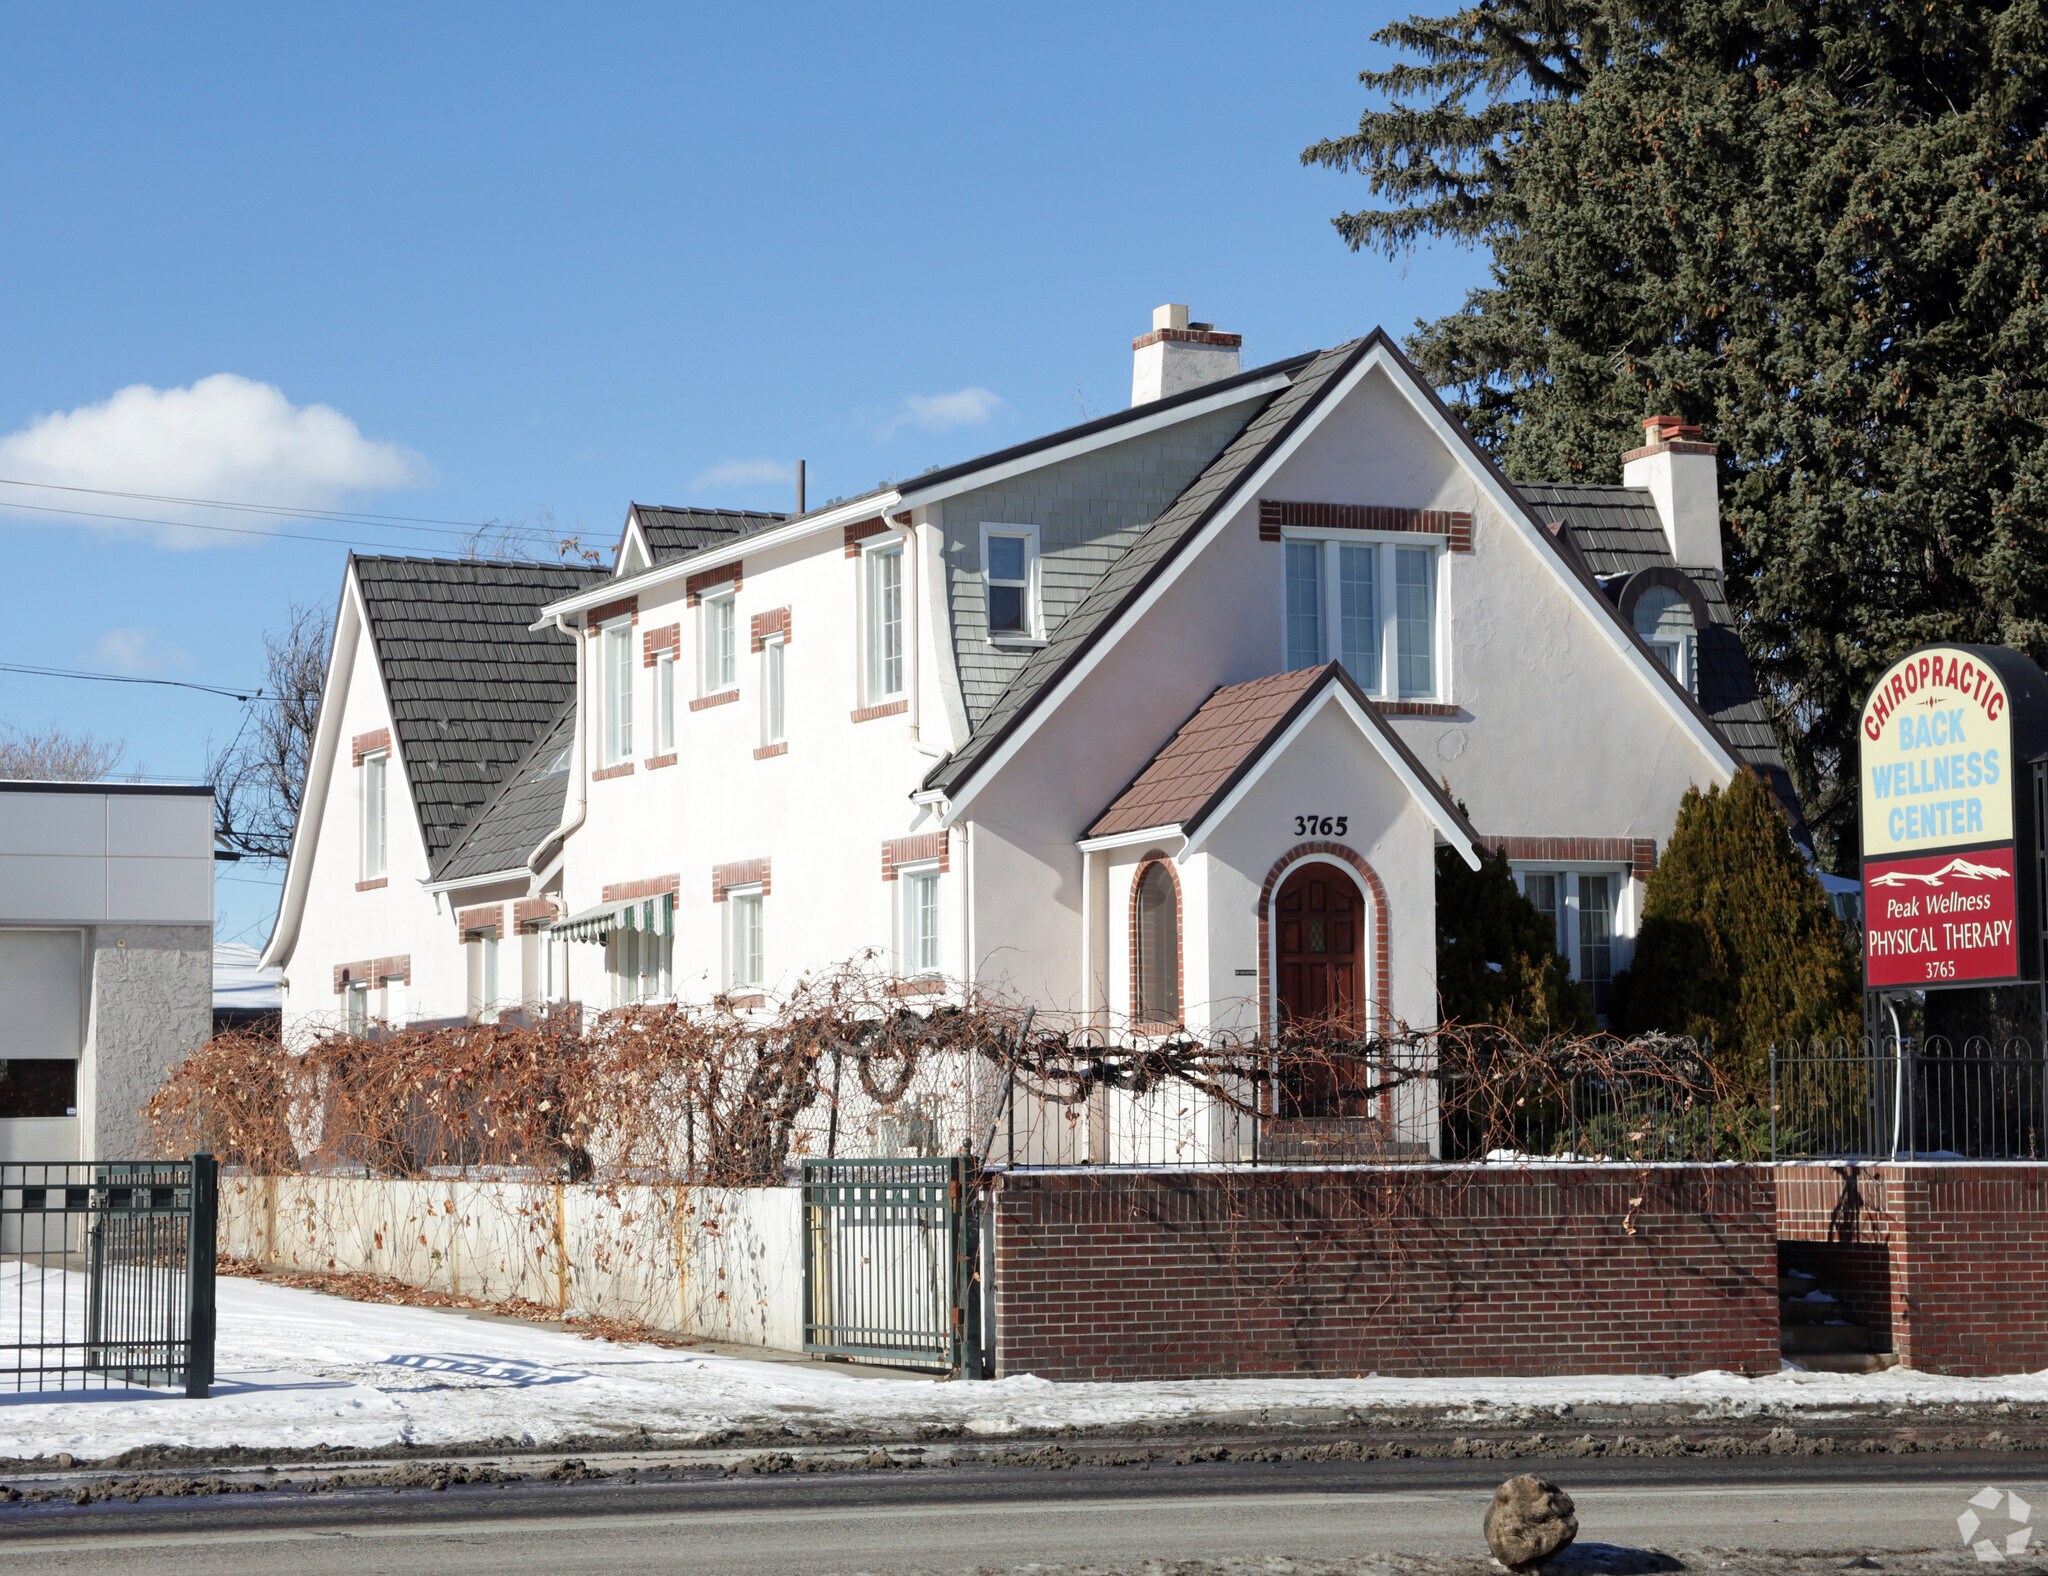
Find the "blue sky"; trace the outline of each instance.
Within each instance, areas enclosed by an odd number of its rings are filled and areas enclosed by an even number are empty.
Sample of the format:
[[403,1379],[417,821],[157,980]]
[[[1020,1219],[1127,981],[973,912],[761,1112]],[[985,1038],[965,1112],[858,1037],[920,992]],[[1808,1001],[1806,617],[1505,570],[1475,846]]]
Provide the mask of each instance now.
[[[1297,165],[1302,145],[1355,124],[1373,28],[1408,7],[1374,5],[925,7],[393,6],[12,6],[0,12],[0,479],[579,532],[609,549],[629,500],[787,508],[792,462],[809,461],[813,503],[1125,405],[1132,338],[1168,299],[1245,336],[1247,365],[1451,309],[1483,273],[1472,253],[1429,251],[1400,263],[1349,254],[1327,223],[1364,185]],[[369,550],[457,551],[458,534],[278,523],[266,516],[0,485],[0,660],[242,685],[259,680],[263,637],[293,601],[332,603],[345,548],[187,528],[239,524],[347,539]],[[126,769],[189,779],[241,717],[235,702],[168,689],[0,675],[0,723],[85,728],[126,742]],[[261,941],[274,911],[275,881],[247,868],[223,871],[220,934]],[[51,508],[148,515],[178,526],[109,524]]]

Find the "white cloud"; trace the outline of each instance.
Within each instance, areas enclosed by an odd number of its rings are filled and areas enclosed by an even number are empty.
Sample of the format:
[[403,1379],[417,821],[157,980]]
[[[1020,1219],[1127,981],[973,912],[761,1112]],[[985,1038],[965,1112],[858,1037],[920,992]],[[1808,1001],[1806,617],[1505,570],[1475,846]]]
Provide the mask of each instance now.
[[187,652],[161,636],[152,626],[121,626],[105,630],[97,644],[95,653],[97,666],[124,673],[149,674],[190,667],[192,660]]
[[[766,459],[733,459],[723,461],[697,473],[689,483],[693,492],[723,489],[750,489],[770,487],[793,489],[795,484],[794,462]],[[716,505],[716,498],[705,498],[703,502]]]
[[[366,438],[349,417],[327,405],[294,406],[278,387],[222,372],[177,389],[132,384],[99,403],[44,415],[0,439],[0,478],[68,486],[315,509],[341,508],[351,495],[408,487],[426,478],[422,461],[396,445]],[[111,522],[18,510],[25,504],[185,521],[264,526],[267,516],[229,515],[189,506],[0,486],[0,511],[14,505],[24,519],[131,530]],[[167,546],[223,545],[238,537],[153,526],[142,528]]]
[[907,425],[932,432],[987,423],[1003,404],[1001,397],[986,388],[968,387],[947,393],[908,396],[899,411],[883,424],[882,437],[890,437]]

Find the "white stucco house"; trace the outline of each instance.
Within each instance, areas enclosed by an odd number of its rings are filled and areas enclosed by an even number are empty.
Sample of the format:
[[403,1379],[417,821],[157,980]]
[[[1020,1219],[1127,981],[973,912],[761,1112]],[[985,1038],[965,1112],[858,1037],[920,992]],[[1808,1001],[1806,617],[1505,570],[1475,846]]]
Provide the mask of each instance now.
[[1368,1027],[1435,1022],[1434,854],[1502,847],[1596,999],[1628,955],[1646,875],[1688,786],[1722,784],[1747,763],[1792,797],[1724,599],[1714,449],[1673,420],[1627,435],[1626,486],[1511,482],[1477,449],[1385,333],[1242,371],[1238,340],[1166,307],[1136,344],[1132,408],[798,516],[632,505],[612,569],[359,557],[349,561],[305,805],[266,962],[284,968],[287,1026],[465,1018],[558,1000],[597,1008],[655,998],[764,1003],[802,976],[873,948],[906,1001],[982,989],[1082,1023],[1242,1030],[1336,1010]]
[[213,789],[145,784],[0,781],[0,1120],[0,1161],[62,1162],[146,1157],[142,1108],[172,1064],[205,1042],[212,1029]]

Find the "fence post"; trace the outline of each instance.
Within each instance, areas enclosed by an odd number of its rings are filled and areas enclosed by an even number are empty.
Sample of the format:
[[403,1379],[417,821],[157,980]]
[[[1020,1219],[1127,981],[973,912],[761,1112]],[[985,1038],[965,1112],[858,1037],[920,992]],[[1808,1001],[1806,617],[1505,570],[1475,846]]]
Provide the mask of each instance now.
[[1778,1070],[1779,1048],[1775,1041],[1768,1050],[1770,1114],[1770,1155],[1773,1162],[1779,1160],[1778,1113]]
[[187,1355],[184,1391],[189,1398],[207,1398],[214,1375],[216,1332],[216,1265],[218,1209],[218,1165],[212,1154],[198,1153],[189,1158],[190,1181],[186,1275],[187,1306],[186,1311]]

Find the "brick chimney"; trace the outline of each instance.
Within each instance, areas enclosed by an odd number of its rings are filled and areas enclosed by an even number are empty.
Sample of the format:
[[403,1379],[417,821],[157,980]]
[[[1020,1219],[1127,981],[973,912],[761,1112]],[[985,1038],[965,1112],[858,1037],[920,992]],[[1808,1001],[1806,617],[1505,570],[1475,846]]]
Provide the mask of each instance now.
[[1212,323],[1190,322],[1186,304],[1167,304],[1154,309],[1152,331],[1133,340],[1134,364],[1131,402],[1134,407],[1235,375],[1240,369],[1241,335],[1216,332]]
[[1624,454],[1623,484],[1650,491],[1674,557],[1681,568],[1720,570],[1723,566],[1718,497],[1717,445],[1700,441],[1701,429],[1669,415],[1644,418],[1644,445]]

